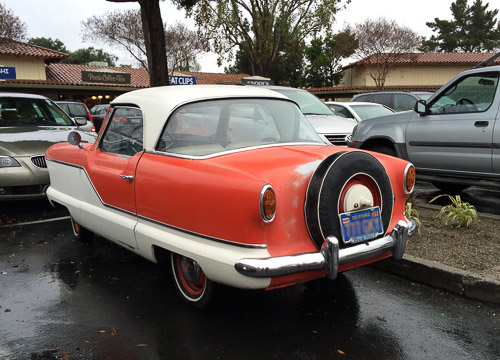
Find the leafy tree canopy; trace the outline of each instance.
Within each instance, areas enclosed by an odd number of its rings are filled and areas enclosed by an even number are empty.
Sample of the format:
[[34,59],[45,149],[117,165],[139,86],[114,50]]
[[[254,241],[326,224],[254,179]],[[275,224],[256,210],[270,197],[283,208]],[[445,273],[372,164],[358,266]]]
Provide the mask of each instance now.
[[350,29],[346,29],[337,34],[327,33],[325,37],[317,36],[312,40],[310,46],[307,47],[305,52],[308,64],[306,68],[305,85],[311,87],[329,87],[339,84],[343,77],[342,66],[340,62],[342,58],[346,58],[352,55],[357,47],[357,42],[354,34]]
[[92,47],[82,48],[70,53],[70,57],[63,62],[73,64],[87,64],[90,62],[98,61],[101,62],[106,62],[108,66],[115,66],[115,61],[119,58],[116,56],[105,52],[101,49],[96,49]]
[[468,6],[468,0],[457,0],[451,4],[451,9],[454,20],[448,21],[435,18],[434,22],[426,22],[427,26],[431,28],[438,35],[433,35],[427,40],[423,41],[422,50],[430,52],[452,52],[456,51],[469,52],[474,52],[489,51],[500,48],[500,22],[496,20],[498,9],[488,10],[489,3],[483,5],[482,0],[475,0],[471,6]]
[[248,59],[250,67],[250,74],[269,77],[275,69],[275,64],[283,53],[286,46],[294,46],[294,43],[301,43],[309,36],[330,26],[339,7],[340,0],[298,0],[294,1],[282,0],[221,0],[217,1],[205,0],[200,0],[188,14],[194,18],[200,35],[210,40],[213,51],[219,55],[219,64],[224,60],[233,60],[233,49],[241,51]]
[[7,8],[4,4],[0,3],[0,38],[6,38],[19,41],[25,41],[27,38],[27,27],[25,23],[21,21],[19,17],[14,14],[11,10]]
[[30,38],[28,42],[29,44],[43,47],[49,49],[65,53],[69,53],[64,44],[59,39],[55,39],[42,37],[39,37],[35,38]]

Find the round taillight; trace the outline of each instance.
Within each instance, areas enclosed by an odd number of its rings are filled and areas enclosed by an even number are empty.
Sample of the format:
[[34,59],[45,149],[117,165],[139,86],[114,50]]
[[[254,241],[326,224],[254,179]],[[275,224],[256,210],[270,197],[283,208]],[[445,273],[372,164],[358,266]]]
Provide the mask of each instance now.
[[414,167],[412,164],[408,164],[405,170],[404,175],[404,189],[407,194],[411,194],[413,191],[415,187],[416,181],[416,172]]
[[265,185],[261,191],[260,202],[260,209],[262,220],[265,222],[270,222],[274,219],[276,212],[276,196],[274,190],[271,185]]

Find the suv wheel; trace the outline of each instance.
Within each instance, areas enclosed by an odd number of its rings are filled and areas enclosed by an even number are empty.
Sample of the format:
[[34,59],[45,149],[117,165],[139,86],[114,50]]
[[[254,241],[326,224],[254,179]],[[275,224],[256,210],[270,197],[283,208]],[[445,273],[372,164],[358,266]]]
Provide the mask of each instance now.
[[384,146],[377,146],[367,149],[365,150],[367,150],[384,154],[389,155],[395,157],[397,157],[397,155],[394,149]]

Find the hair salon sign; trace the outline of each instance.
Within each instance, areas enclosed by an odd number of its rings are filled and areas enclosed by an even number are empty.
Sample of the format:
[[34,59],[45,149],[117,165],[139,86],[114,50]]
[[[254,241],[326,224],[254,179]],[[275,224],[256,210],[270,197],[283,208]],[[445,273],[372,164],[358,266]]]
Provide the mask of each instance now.
[[128,73],[109,72],[89,71],[82,71],[82,82],[96,83],[117,84],[131,84],[131,75]]

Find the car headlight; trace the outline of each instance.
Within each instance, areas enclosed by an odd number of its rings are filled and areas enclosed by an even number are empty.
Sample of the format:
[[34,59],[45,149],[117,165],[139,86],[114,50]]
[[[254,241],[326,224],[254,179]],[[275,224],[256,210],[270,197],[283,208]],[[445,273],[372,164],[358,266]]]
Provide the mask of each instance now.
[[0,168],[15,167],[19,167],[21,166],[14,158],[7,156],[0,156]]

